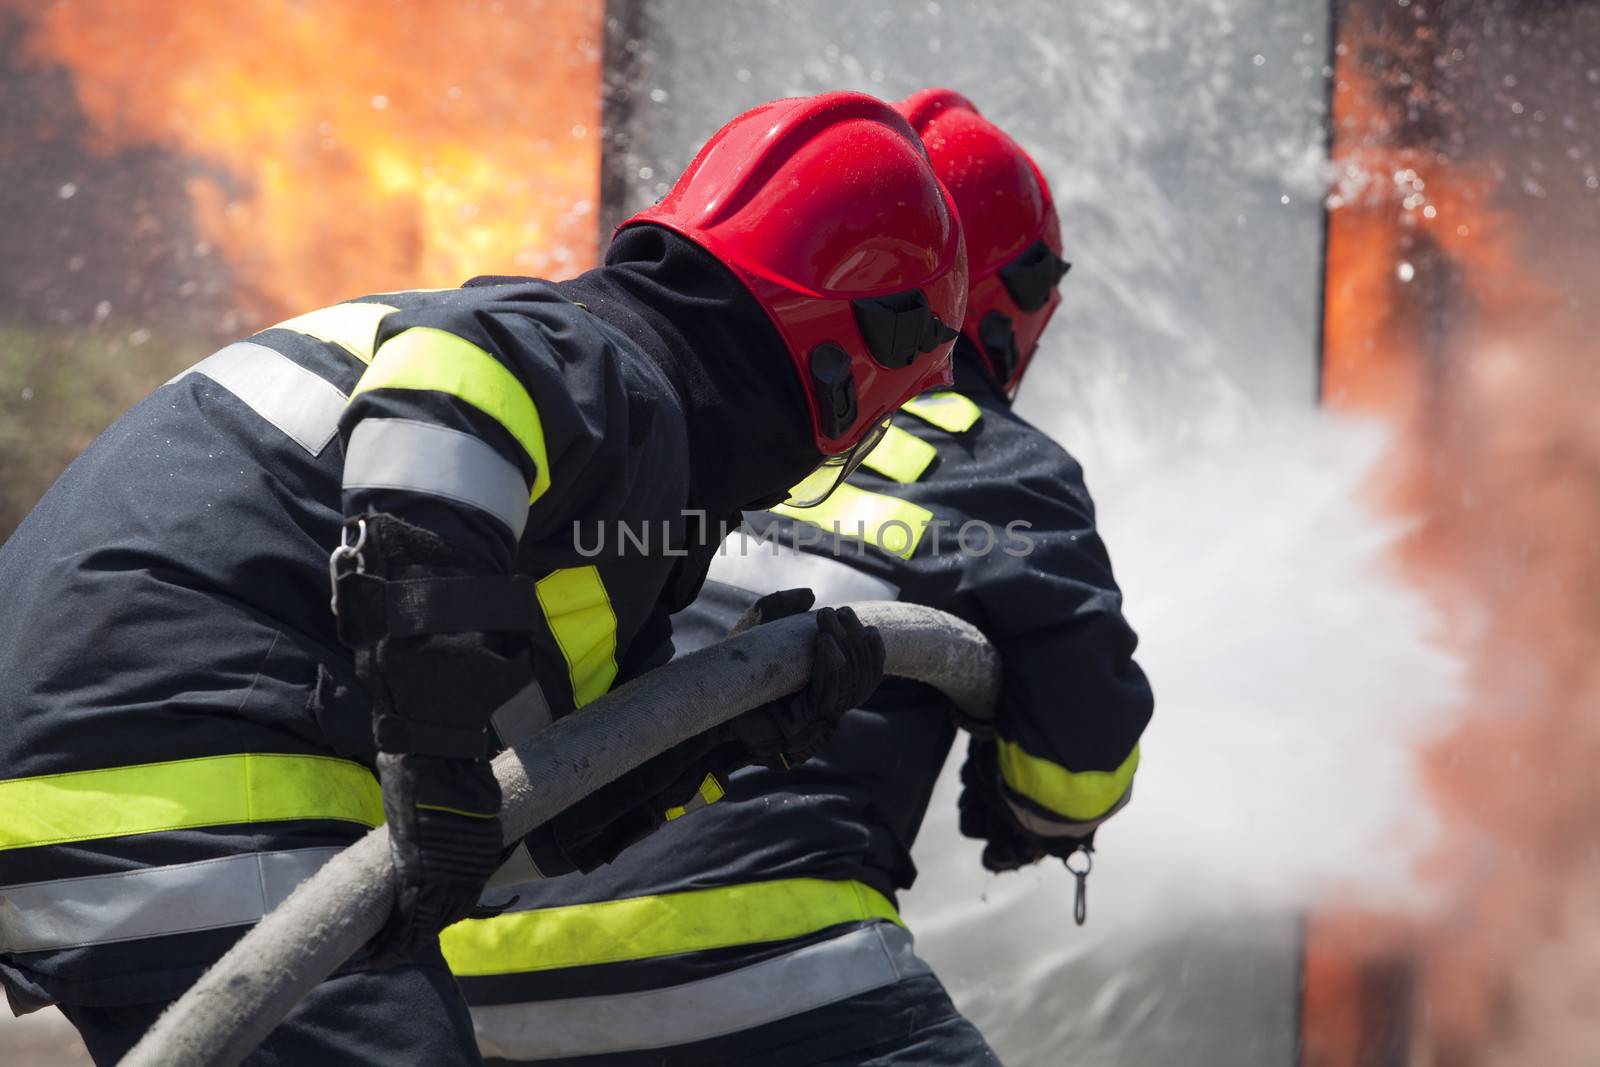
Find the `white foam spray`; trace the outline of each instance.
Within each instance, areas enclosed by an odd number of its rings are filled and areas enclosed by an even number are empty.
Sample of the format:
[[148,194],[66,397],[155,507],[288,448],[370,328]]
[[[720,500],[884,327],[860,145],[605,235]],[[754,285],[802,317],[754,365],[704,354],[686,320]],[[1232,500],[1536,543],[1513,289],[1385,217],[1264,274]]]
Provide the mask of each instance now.
[[1201,451],[1166,458],[1090,483],[1158,700],[1132,804],[1105,827],[1090,888],[1090,925],[1079,931],[1071,924],[1072,880],[1058,863],[998,878],[980,872],[976,847],[955,834],[953,761],[916,851],[922,878],[903,903],[920,946],[1009,1063],[1290,1063],[1298,986],[1298,915],[1321,902],[1356,900],[1405,908],[1423,900],[1415,870],[1435,827],[1412,762],[1417,743],[1437,731],[1463,683],[1460,664],[1437,643],[1438,622],[1428,602],[1395,578],[1388,552],[1404,524],[1376,513],[1366,488],[1387,442],[1377,425],[1308,414],[1267,419]]

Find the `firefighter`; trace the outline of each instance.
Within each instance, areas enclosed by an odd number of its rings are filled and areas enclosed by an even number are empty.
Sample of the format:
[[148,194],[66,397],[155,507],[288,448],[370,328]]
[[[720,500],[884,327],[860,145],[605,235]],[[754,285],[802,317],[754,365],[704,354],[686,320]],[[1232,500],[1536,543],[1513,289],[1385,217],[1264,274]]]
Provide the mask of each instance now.
[[[697,602],[674,620],[680,652],[716,641],[752,604],[765,619],[804,610],[814,598],[823,605],[898,598],[952,612],[980,627],[1002,654],[1005,687],[994,729],[969,744],[960,808],[962,832],[985,839],[982,861],[992,871],[1010,870],[1052,855],[1082,863],[1098,825],[1127,802],[1152,702],[1079,466],[1064,450],[1011,411],[1010,403],[1060,298],[1057,285],[1067,269],[1049,187],[1029,156],[960,95],[930,88],[898,105],[924,140],[961,213],[970,256],[970,296],[955,359],[955,388],[915,398],[851,480],[816,510],[777,506],[726,543]],[[889,679],[866,706],[850,712],[820,756],[792,773],[753,767],[713,786],[719,802],[671,825],[586,877],[525,884],[512,911],[446,931],[446,954],[462,983],[488,1061],[593,1064],[927,1065],[996,1062],[980,1033],[961,1016],[913,946],[893,901],[917,874],[909,852],[958,728],[943,696],[919,684]],[[556,844],[574,844],[573,866],[593,864],[583,819],[562,815],[551,826]]]
[[[387,820],[398,883],[396,911],[370,949],[318,988],[265,1042],[260,1062],[478,1063],[468,1015],[439,952],[436,932],[469,912],[504,855],[489,756],[670,656],[669,613],[693,599],[716,545],[706,532],[744,507],[773,505],[812,468],[844,472],[907,396],[949,379],[948,357],[966,302],[966,263],[955,210],[907,121],[886,104],[858,93],[768,103],[733,120],[709,141],[667,197],[620,228],[600,268],[569,283],[487,277],[453,290],[372,295],[298,316],[223,349],[156,390],[88,446],[0,551],[0,976],[14,1011],[59,1004],[100,1064],[112,1062],[259,917],[337,851]],[[880,677],[882,641],[843,609],[818,618],[810,687],[715,732],[721,763],[802,760]],[[701,778],[683,769],[711,746],[701,743],[670,768],[694,790],[634,775],[659,811],[694,803]],[[591,552],[593,531],[624,527],[653,536],[649,549]],[[891,338],[864,333],[857,321],[894,324]]]

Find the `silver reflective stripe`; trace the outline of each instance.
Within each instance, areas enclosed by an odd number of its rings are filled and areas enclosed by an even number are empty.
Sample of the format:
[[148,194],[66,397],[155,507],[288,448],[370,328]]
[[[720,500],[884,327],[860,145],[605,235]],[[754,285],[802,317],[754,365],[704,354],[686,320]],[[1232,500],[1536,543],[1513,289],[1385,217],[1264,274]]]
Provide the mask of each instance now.
[[708,773],[695,793],[686,804],[667,809],[666,820],[671,821],[702,809],[722,798],[726,793],[713,774]]
[[520,539],[528,517],[530,487],[519,469],[480,438],[446,427],[405,419],[369,418],[355,425],[348,444],[343,476],[343,489],[391,489],[425,494],[467,504],[495,516]]
[[537,680],[533,680],[506,701],[492,713],[491,720],[502,747],[513,747],[532,737],[551,724],[553,718],[547,701]]
[[[549,726],[553,719],[547,700],[537,680],[533,680],[496,709],[491,718],[496,733],[502,746],[507,748],[516,746]],[[504,903],[504,893],[496,892],[504,887],[542,879],[542,872],[537,868],[525,843],[519,843],[508,858],[488,881],[482,903],[489,907]]]
[[1063,819],[1054,819],[1043,816],[1015,802],[1009,797],[1005,798],[1008,807],[1024,829],[1041,837],[1069,837],[1076,838],[1085,836],[1128,804],[1132,794],[1132,784],[1113,806],[1097,818],[1082,822],[1074,822]]
[[810,587],[816,594],[816,607],[836,607],[861,601],[898,599],[899,589],[894,583],[862,571],[833,557],[805,552],[785,544],[751,536],[742,531],[734,531],[724,542],[709,568],[708,579],[762,594],[793,588]]
[[347,395],[329,382],[268,347],[250,342],[239,342],[227,346],[171,380],[177,381],[188,374],[199,373],[222,386],[311,454],[317,456],[337,434],[337,424],[347,402]]
[[748,967],[677,986],[624,994],[473,1007],[472,1014],[480,1051],[487,1057],[538,1060],[662,1048],[709,1039],[771,1023],[912,977],[932,972],[913,951],[911,935],[895,924],[877,923]]
[[544,876],[533,860],[526,842],[519,842],[509,857],[490,878],[480,899],[480,904],[489,907],[499,907],[506,903],[506,895],[502,890],[524,883],[542,880]]
[[339,848],[316,848],[249,854],[110,874],[0,887],[0,951],[21,952],[71,948],[207,930],[256,922],[338,852]]

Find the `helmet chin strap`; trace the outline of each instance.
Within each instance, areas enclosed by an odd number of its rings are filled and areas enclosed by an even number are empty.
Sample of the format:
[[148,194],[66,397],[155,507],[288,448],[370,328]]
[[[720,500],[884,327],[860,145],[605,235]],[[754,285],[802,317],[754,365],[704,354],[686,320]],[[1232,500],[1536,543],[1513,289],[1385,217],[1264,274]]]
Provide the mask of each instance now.
[[853,474],[865,459],[879,444],[889,429],[890,417],[885,417],[845,453],[827,457],[804,479],[798,482],[778,502],[791,507],[806,508],[821,505],[846,480]]

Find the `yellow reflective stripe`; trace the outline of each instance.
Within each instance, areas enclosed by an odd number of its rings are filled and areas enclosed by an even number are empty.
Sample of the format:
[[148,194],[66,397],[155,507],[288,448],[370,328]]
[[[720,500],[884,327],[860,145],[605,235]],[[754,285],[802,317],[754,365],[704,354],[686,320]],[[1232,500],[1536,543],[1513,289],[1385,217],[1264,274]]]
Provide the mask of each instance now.
[[815,468],[803,479],[789,490],[787,498],[798,500],[811,500],[826,496],[834,487],[838,481],[840,472],[838,466],[824,463]]
[[982,415],[981,409],[968,397],[955,392],[933,392],[914,398],[902,406],[903,410],[940,429],[953,433],[965,432],[978,422]]
[[674,805],[665,811],[665,821],[673,821],[687,814],[693,810],[698,810],[716,802],[725,795],[725,791],[713,773],[708,773],[699,786],[697,796],[686,805]]
[[575,707],[580,707],[608,692],[617,674],[616,649],[617,620],[597,567],[591,565],[577,568],[558,569],[536,583],[536,593],[549,627],[567,663]]
[[700,795],[706,804],[714,804],[725,796],[725,789],[714,775],[708,773],[700,788]]
[[370,771],[358,764],[332,757],[276,754],[233,754],[0,781],[0,849],[21,848],[206,826],[299,819],[326,819],[359,823],[371,828],[384,822],[380,788]]
[[937,455],[936,447],[902,428],[891,425],[882,440],[863,460],[863,465],[881,475],[901,483],[913,483],[919,480]]
[[773,512],[816,525],[839,536],[859,539],[893,555],[909,560],[926,532],[926,525],[933,517],[931,511],[911,502],[884,494],[870,492],[846,483],[837,487],[827,499],[814,507],[798,508],[781,504],[772,508]]
[[1090,821],[1105,815],[1129,788],[1140,760],[1140,750],[1138,744],[1115,771],[1070,772],[1060,765],[1027,753],[1015,742],[1000,737],[998,741],[998,760],[1002,777],[1009,787],[1028,799],[1073,821]]
[[398,309],[392,306],[376,303],[345,303],[309,312],[277,324],[270,328],[288,330],[338,345],[364,363],[371,364],[377,328],[383,318]]
[[440,391],[464,401],[498,421],[521,445],[535,466],[535,480],[529,497],[532,504],[549,488],[550,480],[542,422],[531,396],[509,369],[482,348],[442,329],[412,326],[381,344],[371,365],[353,391],[352,397],[366,391],[380,388]]
[[463,921],[444,930],[440,941],[449,965],[458,977],[531,972],[626,961],[800,937],[844,923],[881,919],[904,926],[892,904],[878,892],[859,882],[812,879],[789,879],[502,914],[488,919]]

